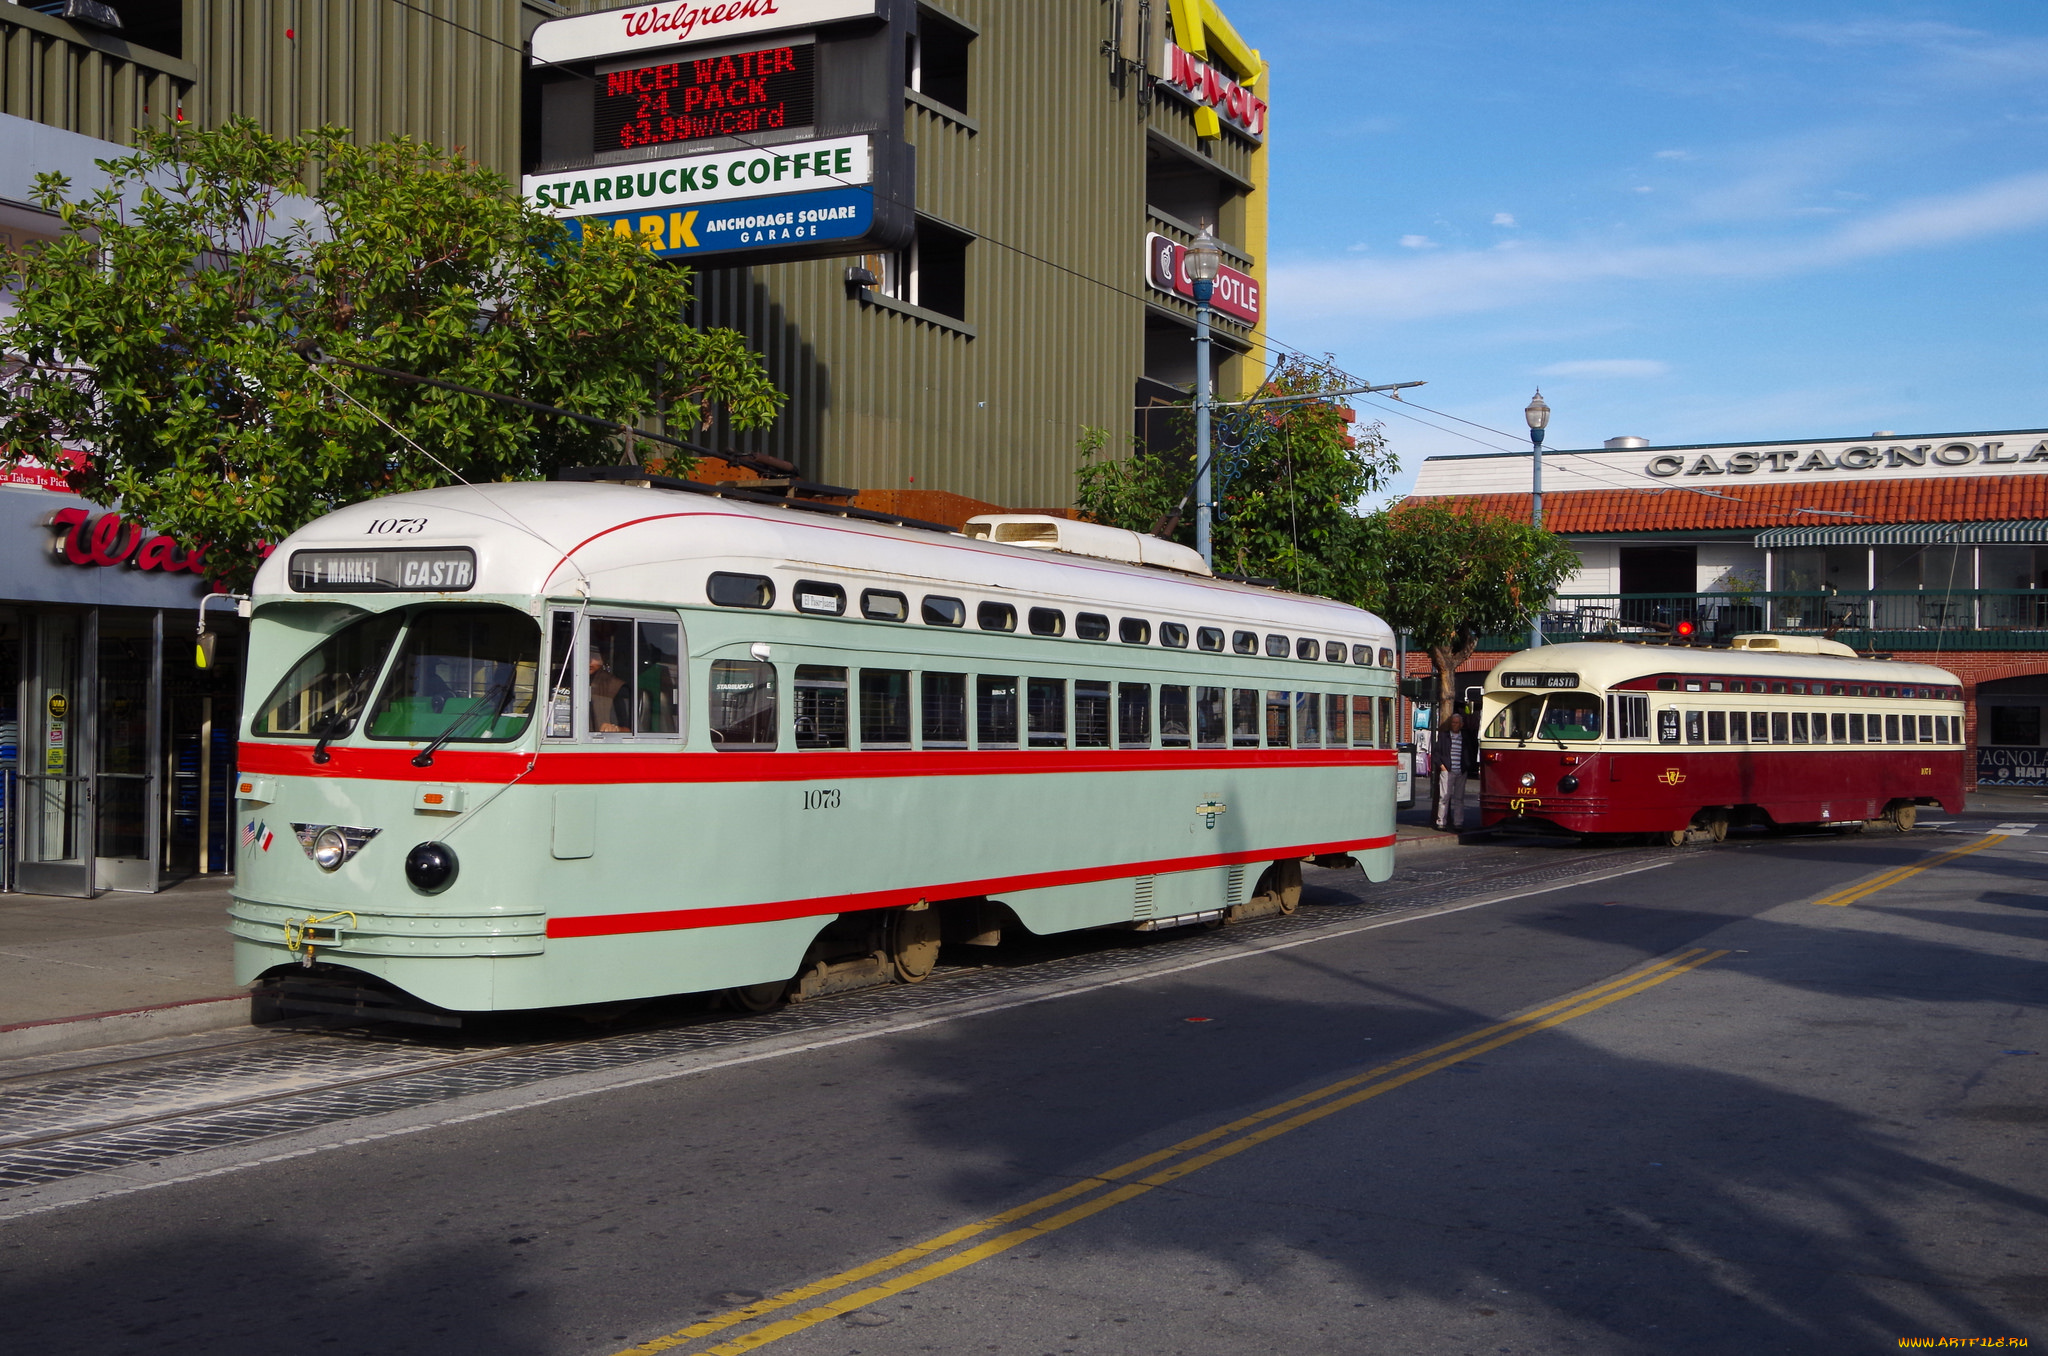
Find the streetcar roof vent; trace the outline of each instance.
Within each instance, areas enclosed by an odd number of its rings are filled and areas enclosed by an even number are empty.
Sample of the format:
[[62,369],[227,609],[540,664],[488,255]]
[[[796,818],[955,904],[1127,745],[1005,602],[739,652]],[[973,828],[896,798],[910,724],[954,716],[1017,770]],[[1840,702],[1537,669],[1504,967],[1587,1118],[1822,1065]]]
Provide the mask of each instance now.
[[1047,515],[1021,514],[989,514],[968,519],[964,531],[969,538],[1163,568],[1191,574],[1208,575],[1212,572],[1195,550],[1157,537],[1124,529]]
[[1754,633],[1737,635],[1732,638],[1732,648],[1738,649],[1790,653],[1855,657],[1857,652],[1850,646],[1834,640],[1818,637]]

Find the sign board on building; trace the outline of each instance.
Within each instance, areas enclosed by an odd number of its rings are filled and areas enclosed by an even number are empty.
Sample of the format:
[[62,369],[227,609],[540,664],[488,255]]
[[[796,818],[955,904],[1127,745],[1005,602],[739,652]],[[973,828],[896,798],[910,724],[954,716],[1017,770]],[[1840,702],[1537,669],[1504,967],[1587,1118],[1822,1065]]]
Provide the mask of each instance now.
[[1252,140],[1262,139],[1266,130],[1268,104],[1218,67],[1182,49],[1169,39],[1165,43],[1157,90],[1178,96],[1199,107],[1213,108],[1220,119]]
[[731,254],[747,264],[892,250],[907,247],[915,233],[913,158],[903,139],[903,52],[917,12],[910,0],[727,0],[723,3],[646,5],[552,20],[536,29],[532,46],[541,86],[540,151],[521,183],[533,206],[567,220],[575,233],[594,230],[631,237],[664,256]]
[[847,20],[876,17],[879,0],[724,0],[712,3],[672,0],[668,3],[634,6],[552,20],[534,29],[531,60],[535,66],[565,64],[635,52],[672,50],[681,45],[703,45]]
[[[1194,296],[1193,284],[1185,270],[1186,247],[1157,233],[1148,233],[1145,243],[1147,280],[1153,288],[1191,300]],[[1224,265],[1214,283],[1210,304],[1216,311],[1250,326],[1256,326],[1261,316],[1262,296],[1258,280],[1239,270]]]
[[2048,786],[2048,748],[2020,746],[1979,746],[1976,751],[1978,780],[1981,785]]

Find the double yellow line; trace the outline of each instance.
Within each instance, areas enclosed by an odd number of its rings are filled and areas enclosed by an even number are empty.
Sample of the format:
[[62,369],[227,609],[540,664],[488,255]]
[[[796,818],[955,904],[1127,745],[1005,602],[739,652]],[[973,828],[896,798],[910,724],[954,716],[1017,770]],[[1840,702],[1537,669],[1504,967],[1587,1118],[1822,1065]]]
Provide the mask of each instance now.
[[1913,876],[2004,841],[2009,835],[1992,833],[1972,844],[1941,854],[1917,864],[1897,868],[1835,893],[1823,896],[1814,901],[1817,905],[1840,907],[1848,905],[1906,880]]
[[825,1301],[731,1337],[701,1351],[698,1356],[736,1356],[964,1269],[1143,1195],[1290,1132],[1449,1067],[1642,992],[1726,955],[1727,951],[1692,948],[1531,1011],[1273,1105],[1030,1201],[833,1275],[704,1320],[621,1352],[617,1356],[645,1356],[681,1348],[813,1300]]

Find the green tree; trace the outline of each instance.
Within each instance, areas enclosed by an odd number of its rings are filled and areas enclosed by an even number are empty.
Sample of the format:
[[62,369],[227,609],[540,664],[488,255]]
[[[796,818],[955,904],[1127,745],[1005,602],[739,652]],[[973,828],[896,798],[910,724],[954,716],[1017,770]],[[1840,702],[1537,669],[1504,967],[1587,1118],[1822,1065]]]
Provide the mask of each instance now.
[[1415,647],[1430,654],[1437,681],[1438,711],[1450,710],[1456,673],[1474,654],[1483,635],[1521,632],[1581,563],[1574,549],[1562,538],[1514,518],[1475,512],[1428,500],[1397,505],[1369,516],[1362,525],[1369,583],[1362,602],[1396,628],[1408,632]]
[[721,409],[739,429],[769,423],[783,400],[739,333],[688,326],[689,274],[615,235],[581,237],[526,206],[498,174],[409,138],[359,147],[338,127],[278,139],[239,119],[211,132],[180,126],[141,130],[136,154],[101,164],[107,185],[74,200],[62,176],[39,176],[38,204],[62,215],[63,237],[15,263],[15,313],[0,323],[0,348],[13,362],[0,397],[0,462],[33,458],[53,466],[65,446],[86,452],[71,488],[160,532],[207,547],[207,573],[237,583],[251,577],[261,547],[334,508],[382,494],[449,483],[541,478],[560,465],[618,460],[619,446],[606,431],[477,397],[307,362],[295,346],[629,423],[658,417],[681,429],[702,426]]
[[[1212,536],[1216,568],[1223,573],[1274,580],[1295,590],[1357,602],[1367,584],[1360,522],[1352,506],[1382,485],[1397,465],[1377,425],[1356,428],[1345,421],[1337,398],[1220,411],[1245,432],[1243,459],[1234,462],[1226,451],[1217,457],[1216,480],[1222,491]],[[1190,457],[1166,458],[1140,451],[1124,459],[1103,456],[1109,435],[1093,429],[1082,439],[1076,502],[1095,521],[1148,533],[1165,528],[1174,540],[1194,545],[1194,508],[1186,499],[1196,469]],[[1258,396],[1314,396],[1342,385],[1324,368],[1295,359],[1278,364]],[[1183,418],[1191,444],[1192,414]]]

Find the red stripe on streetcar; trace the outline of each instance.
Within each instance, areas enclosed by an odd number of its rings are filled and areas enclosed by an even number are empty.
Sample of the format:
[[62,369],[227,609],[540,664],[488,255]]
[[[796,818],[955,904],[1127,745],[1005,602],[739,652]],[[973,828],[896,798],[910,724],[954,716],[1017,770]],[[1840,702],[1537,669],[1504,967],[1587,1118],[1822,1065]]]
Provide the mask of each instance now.
[[680,930],[799,918],[900,906],[923,900],[973,897],[1013,890],[1044,888],[1161,873],[1389,847],[1395,843],[1393,834],[1369,839],[1046,872],[962,882],[756,904],[549,919],[545,933],[550,938],[593,937]]
[[441,750],[429,768],[413,767],[411,748],[330,747],[330,762],[314,764],[311,745],[242,743],[237,766],[242,773],[415,782],[507,783],[517,779],[532,785],[775,782],[930,776],[1002,776],[1022,774],[1395,766],[1395,751],[1376,749],[1244,749],[819,751],[718,753],[644,750],[546,752],[542,754]]

